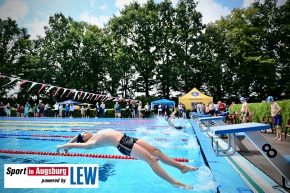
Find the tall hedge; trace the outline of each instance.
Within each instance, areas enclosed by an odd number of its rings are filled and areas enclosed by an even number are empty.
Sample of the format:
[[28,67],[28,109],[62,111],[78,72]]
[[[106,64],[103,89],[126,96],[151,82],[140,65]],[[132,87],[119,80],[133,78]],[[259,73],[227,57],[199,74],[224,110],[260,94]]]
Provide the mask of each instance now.
[[[271,108],[269,103],[265,102],[260,102],[262,103],[248,103],[249,112],[250,111],[254,110],[253,120],[251,121],[256,122],[261,122],[263,117],[266,116],[271,116]],[[282,118],[282,127],[284,131],[285,129],[286,122],[289,118],[290,120],[290,100],[284,100],[282,101],[276,101],[280,106],[282,108],[281,112]],[[237,104],[234,106],[230,106],[229,111],[230,114],[234,112],[235,111],[240,110],[242,106],[242,104]]]

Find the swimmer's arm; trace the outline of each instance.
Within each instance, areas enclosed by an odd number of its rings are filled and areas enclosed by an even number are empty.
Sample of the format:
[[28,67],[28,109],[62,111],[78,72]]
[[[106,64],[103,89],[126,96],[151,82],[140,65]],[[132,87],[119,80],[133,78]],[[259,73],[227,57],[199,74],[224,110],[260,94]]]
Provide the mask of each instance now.
[[73,143],[77,141],[77,136],[76,136],[72,138],[68,143]]
[[58,145],[57,148],[57,153],[59,153],[59,150],[63,149],[67,154],[68,149],[91,149],[93,148],[93,144],[88,142],[86,143],[69,143],[62,145]]

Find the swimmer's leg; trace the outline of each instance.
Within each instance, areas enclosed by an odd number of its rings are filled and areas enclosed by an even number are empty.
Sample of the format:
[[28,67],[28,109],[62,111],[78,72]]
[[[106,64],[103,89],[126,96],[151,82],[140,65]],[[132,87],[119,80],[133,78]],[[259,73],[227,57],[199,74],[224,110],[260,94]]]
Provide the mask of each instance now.
[[131,152],[131,155],[136,158],[144,161],[148,163],[152,169],[158,176],[175,186],[181,187],[187,189],[191,189],[194,187],[186,185],[176,180],[169,175],[158,163],[155,157],[151,155],[148,151],[142,148],[142,147],[135,143]]
[[198,168],[191,166],[183,164],[174,160],[168,156],[164,154],[158,149],[149,144],[144,141],[139,139],[136,143],[140,146],[146,150],[152,155],[156,157],[161,161],[166,164],[174,167],[178,169],[183,173],[185,173],[189,171],[194,171],[198,169]]

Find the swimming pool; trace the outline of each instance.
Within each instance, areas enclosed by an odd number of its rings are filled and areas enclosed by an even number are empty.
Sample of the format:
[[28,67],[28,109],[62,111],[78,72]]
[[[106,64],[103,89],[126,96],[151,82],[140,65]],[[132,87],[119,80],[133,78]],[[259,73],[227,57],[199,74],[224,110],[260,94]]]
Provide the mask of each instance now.
[[[182,119],[174,120],[176,125],[187,125],[186,131],[180,131],[169,128],[167,122],[163,119],[102,119],[80,119],[76,118],[72,119],[66,118],[59,119],[49,118],[0,118],[0,136],[1,150],[17,150],[21,154],[7,153],[0,153],[0,163],[2,167],[6,164],[99,164],[99,188],[93,190],[99,192],[137,192],[141,193],[154,192],[187,192],[189,191],[176,188],[171,185],[157,176],[145,162],[139,160],[125,159],[117,159],[110,155],[121,155],[117,149],[113,147],[106,147],[98,149],[86,150],[73,149],[69,152],[77,153],[109,155],[105,158],[100,158],[77,156],[64,156],[33,154],[22,154],[26,151],[45,152],[55,152],[56,146],[68,142],[70,138],[82,131],[87,131],[96,132],[101,129],[110,128],[117,130],[130,136],[140,138],[158,148],[164,153],[173,158],[179,159],[181,161],[188,161],[186,164],[200,167],[198,171],[182,174],[179,170],[159,162],[162,167],[173,177],[184,183],[195,187],[189,192],[217,192],[217,188],[220,184],[214,178],[206,160],[204,160],[201,150],[190,120],[186,120]],[[4,189],[4,170],[0,170],[1,186],[1,192],[77,192],[91,192],[91,189]]]

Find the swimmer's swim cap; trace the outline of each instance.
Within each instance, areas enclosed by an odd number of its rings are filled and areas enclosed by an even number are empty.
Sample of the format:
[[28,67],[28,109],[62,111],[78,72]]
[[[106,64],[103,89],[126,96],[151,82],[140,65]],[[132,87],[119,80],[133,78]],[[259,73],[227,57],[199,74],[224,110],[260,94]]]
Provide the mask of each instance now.
[[165,121],[168,121],[169,117],[165,117]]
[[84,136],[81,132],[79,135],[78,133],[77,139],[77,143],[85,143],[85,141],[83,139]]
[[268,102],[274,102],[274,98],[272,96],[268,96],[266,100]]

